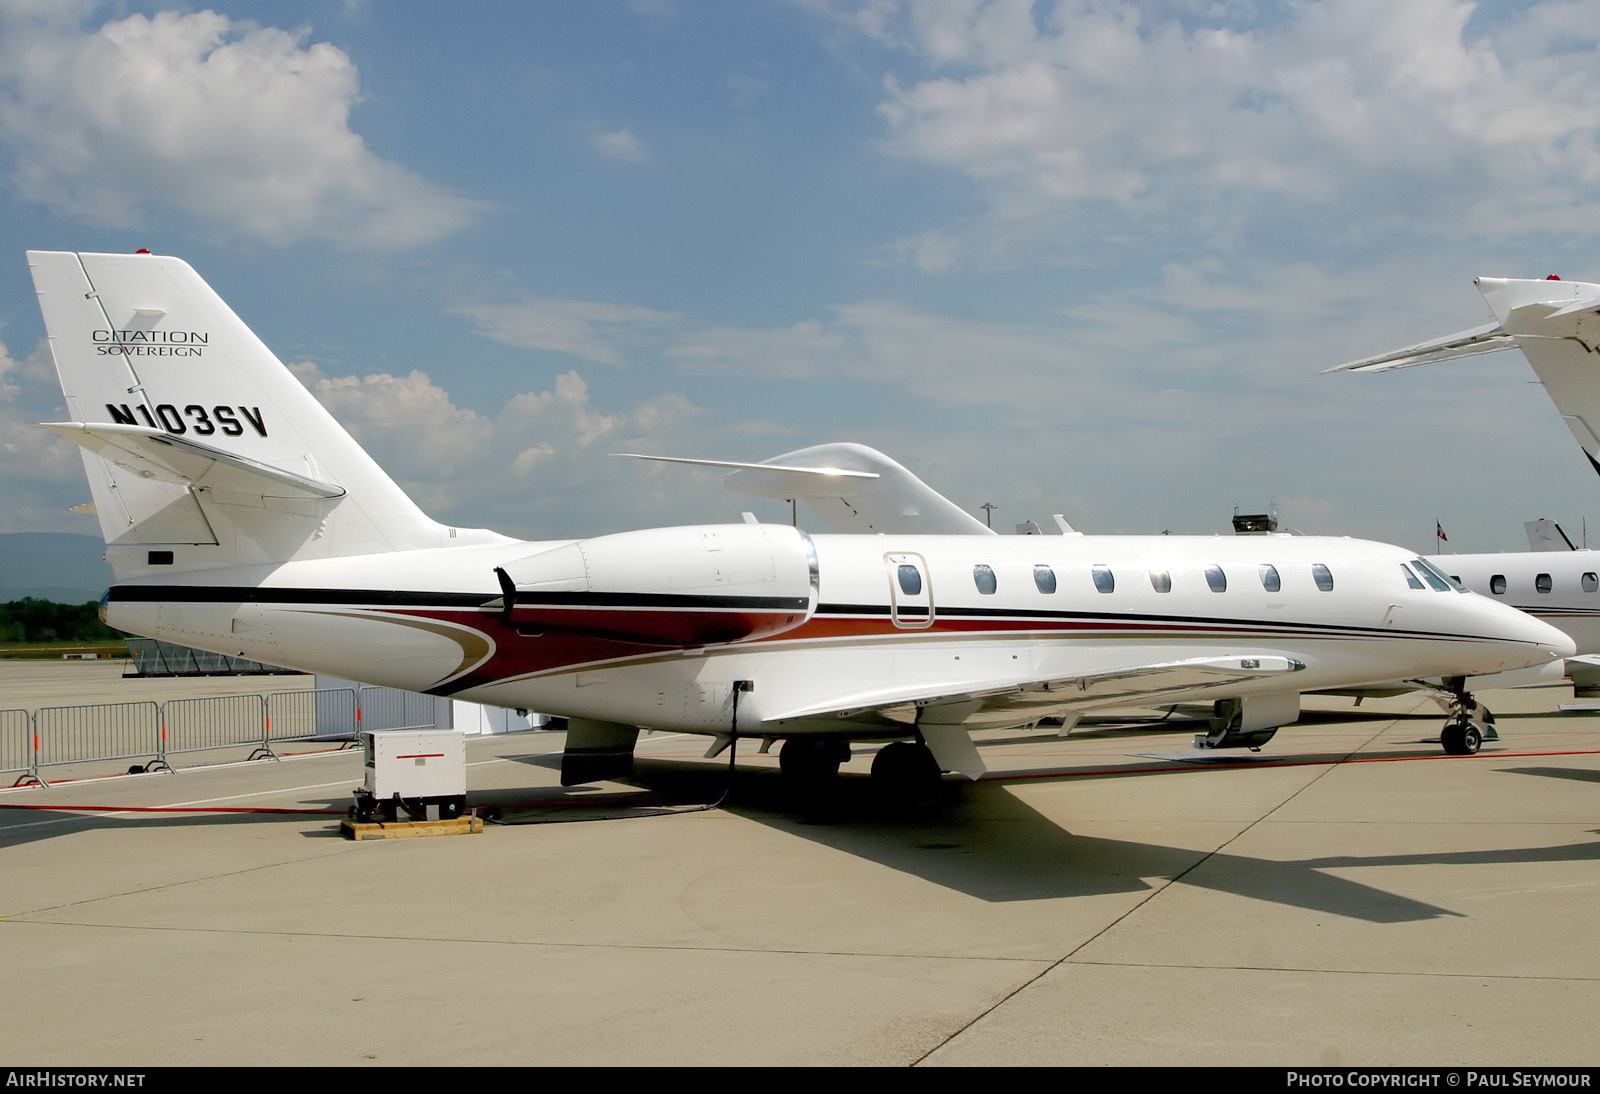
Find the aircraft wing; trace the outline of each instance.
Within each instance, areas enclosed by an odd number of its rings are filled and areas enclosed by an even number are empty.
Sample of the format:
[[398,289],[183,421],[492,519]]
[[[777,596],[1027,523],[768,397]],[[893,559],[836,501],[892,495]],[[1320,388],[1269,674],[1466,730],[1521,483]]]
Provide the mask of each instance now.
[[837,467],[813,466],[791,466],[774,463],[757,463],[686,458],[627,453],[616,453],[620,456],[662,462],[740,470],[753,470],[799,476],[796,482],[814,481],[828,477],[841,478],[875,479],[879,477],[878,473]]
[[1169,694],[1294,673],[1306,668],[1304,663],[1278,654],[1243,653],[1112,668],[1079,674],[1018,679],[1001,684],[973,686],[887,688],[834,697],[827,702],[776,712],[763,711],[763,719],[773,723],[799,720],[904,721],[907,714],[923,708],[974,705],[964,720],[982,722],[982,714],[1035,710],[1041,717],[1075,708],[1101,706],[1133,700],[1157,700]]
[[1496,322],[1382,354],[1342,364],[1323,370],[1324,373],[1341,371],[1378,372],[1479,355],[1517,348],[1515,340]]
[[617,455],[663,462],[726,468],[734,471],[725,479],[728,489],[748,496],[804,501],[830,534],[879,534],[994,535],[991,528],[937,492],[902,465],[872,447],[850,443],[831,443],[798,450],[758,463],[706,460],[621,453]]
[[305,477],[158,429],[122,424],[72,422],[68,423],[47,423],[43,426],[142,478],[189,486],[204,486],[222,493],[255,497],[333,499],[345,496],[345,488]]

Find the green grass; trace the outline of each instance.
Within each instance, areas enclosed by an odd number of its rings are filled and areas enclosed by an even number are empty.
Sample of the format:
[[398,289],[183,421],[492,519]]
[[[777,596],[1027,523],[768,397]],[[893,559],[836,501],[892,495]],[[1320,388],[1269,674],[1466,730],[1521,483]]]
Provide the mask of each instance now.
[[61,659],[68,654],[97,654],[100,659],[130,657],[126,642],[120,639],[92,642],[0,643],[0,659]]

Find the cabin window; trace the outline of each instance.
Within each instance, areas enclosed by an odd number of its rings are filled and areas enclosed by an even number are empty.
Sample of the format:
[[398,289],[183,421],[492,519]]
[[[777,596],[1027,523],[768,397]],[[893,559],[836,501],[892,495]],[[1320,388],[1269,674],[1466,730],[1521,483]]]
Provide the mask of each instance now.
[[1112,571],[1104,565],[1097,565],[1092,567],[1092,575],[1095,587],[1099,592],[1108,594],[1114,591],[1115,583]]
[[1205,578],[1211,591],[1219,593],[1226,591],[1227,583],[1225,574],[1221,567],[1213,564],[1205,568]]
[[1584,592],[1594,592],[1600,589],[1600,579],[1595,572],[1586,572],[1581,575],[1580,583]]
[[1170,593],[1172,586],[1170,571],[1151,571],[1149,575],[1153,589],[1159,593]]
[[997,589],[997,582],[995,574],[991,567],[985,564],[976,564],[973,570],[973,577],[978,592],[985,595],[993,595]]
[[1311,568],[1313,577],[1318,589],[1325,592],[1334,590],[1334,579],[1329,567],[1324,564],[1316,563]]
[[903,593],[907,595],[918,595],[922,589],[922,577],[917,567],[909,564],[900,564],[898,568],[898,583]]
[[1507,583],[1505,575],[1495,574],[1490,577],[1489,587],[1492,594],[1499,595],[1504,595],[1507,587]]
[[1261,564],[1259,568],[1260,580],[1265,591],[1275,593],[1281,591],[1281,581],[1279,573],[1272,564]]
[[1553,587],[1552,576],[1548,573],[1538,573],[1535,578],[1535,588],[1538,593],[1547,594],[1551,592]]
[[1401,568],[1405,576],[1409,588],[1416,590],[1421,590],[1425,588],[1424,584],[1418,578],[1409,566],[1402,564]]
[[1057,591],[1057,579],[1051,567],[1042,564],[1034,566],[1033,576],[1036,586],[1041,593],[1052,594]]

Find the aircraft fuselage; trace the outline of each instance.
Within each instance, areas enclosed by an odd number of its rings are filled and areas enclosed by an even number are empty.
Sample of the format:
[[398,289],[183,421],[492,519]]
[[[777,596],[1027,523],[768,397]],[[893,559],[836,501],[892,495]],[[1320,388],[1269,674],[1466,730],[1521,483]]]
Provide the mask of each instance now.
[[[728,732],[740,689],[739,733],[871,732],[871,725],[843,721],[851,707],[878,709],[883,736],[904,735],[927,695],[969,696],[968,725],[1021,725],[1048,715],[1130,702],[1292,693],[1429,676],[1492,673],[1561,656],[1544,627],[1481,596],[1409,587],[1403,549],[1355,540],[1307,537],[1153,537],[807,536],[784,526],[731,525],[646,530],[581,541],[521,542],[292,562],[275,567],[186,573],[182,586],[163,583],[154,568],[111,589],[107,621],[124,630],[295,668],[574,717],[701,733]],[[1211,683],[1203,672],[1174,674],[1163,687],[1120,687],[1118,672],[1224,656],[1260,662],[1260,677]]]

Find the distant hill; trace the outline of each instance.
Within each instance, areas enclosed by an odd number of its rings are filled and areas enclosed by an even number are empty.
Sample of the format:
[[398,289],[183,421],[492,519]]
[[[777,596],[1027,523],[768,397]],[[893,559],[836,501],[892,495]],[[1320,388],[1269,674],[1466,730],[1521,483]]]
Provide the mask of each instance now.
[[110,566],[101,559],[106,547],[98,537],[68,533],[0,533],[0,603],[32,597],[70,604],[98,600],[113,580]]

